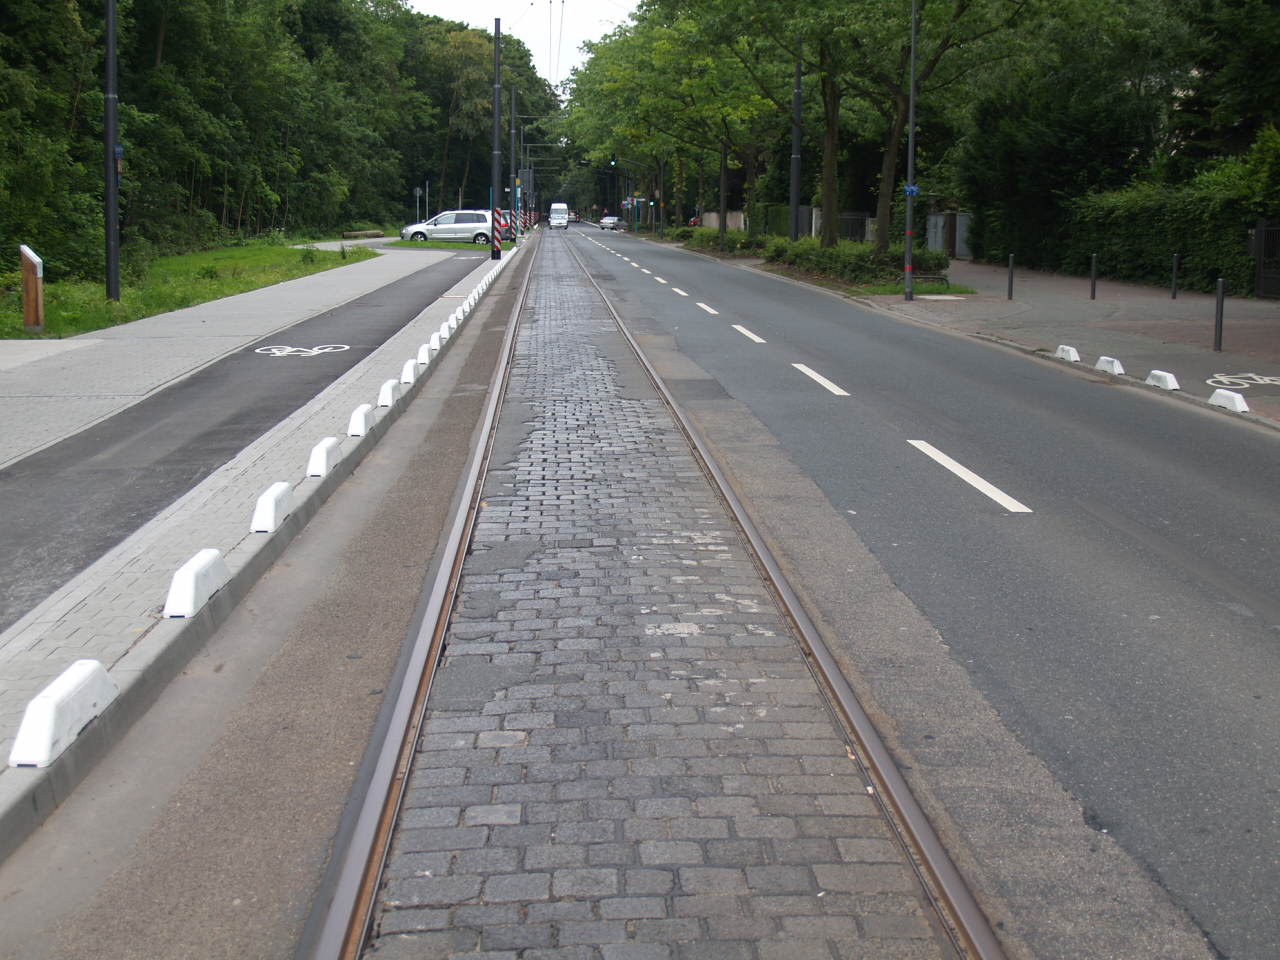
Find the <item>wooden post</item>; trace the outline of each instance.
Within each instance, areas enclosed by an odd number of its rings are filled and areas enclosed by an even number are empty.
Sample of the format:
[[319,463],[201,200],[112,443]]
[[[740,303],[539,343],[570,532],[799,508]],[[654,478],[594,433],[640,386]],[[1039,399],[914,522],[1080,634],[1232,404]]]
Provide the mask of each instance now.
[[43,332],[44,327],[43,278],[43,261],[35,252],[25,245],[20,245],[23,285],[23,301],[24,331]]

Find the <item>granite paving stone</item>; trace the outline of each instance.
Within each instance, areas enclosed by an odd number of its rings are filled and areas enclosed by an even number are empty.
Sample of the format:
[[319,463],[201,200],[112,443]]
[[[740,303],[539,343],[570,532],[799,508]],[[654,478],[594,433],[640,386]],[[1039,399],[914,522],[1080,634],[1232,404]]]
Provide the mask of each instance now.
[[[433,936],[442,910],[450,913],[448,930],[476,949],[524,960],[826,960],[918,948],[919,956],[943,956],[913,875],[848,753],[847,742],[731,519],[595,291],[584,282],[567,250],[574,238],[543,237],[519,331],[495,449],[407,796],[403,823],[393,844],[372,957],[397,938]],[[486,669],[498,676],[485,704],[449,702],[450,671],[471,677]]]

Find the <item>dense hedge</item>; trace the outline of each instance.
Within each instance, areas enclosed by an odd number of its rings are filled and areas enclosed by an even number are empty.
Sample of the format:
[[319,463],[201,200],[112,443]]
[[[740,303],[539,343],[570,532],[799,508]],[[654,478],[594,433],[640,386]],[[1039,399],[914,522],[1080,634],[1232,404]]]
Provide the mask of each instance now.
[[[878,251],[873,243],[842,241],[835,247],[823,248],[817,238],[807,237],[793,242],[783,237],[768,237],[765,243],[764,254],[767,260],[836,278],[849,283],[860,284],[892,282],[903,275],[904,249],[901,244],[890,246],[887,251]],[[949,266],[949,257],[942,251],[916,248],[912,254],[917,275],[942,275]]]
[[[766,241],[771,238],[761,235],[752,236],[744,231],[731,229],[726,231],[726,251],[733,253],[763,253]],[[692,228],[685,242],[688,247],[699,249],[718,250],[720,241],[719,228],[705,227]]]
[[1181,254],[1181,287],[1212,293],[1218,277],[1226,278],[1228,290],[1240,296],[1253,293],[1255,266],[1249,243],[1250,212],[1241,200],[1201,182],[1181,187],[1147,184],[1079,198],[1070,205],[1070,225],[1062,239],[1062,271],[1081,274],[1088,272],[1090,254],[1097,253],[1099,274],[1113,279],[1158,285],[1170,283],[1173,254]]

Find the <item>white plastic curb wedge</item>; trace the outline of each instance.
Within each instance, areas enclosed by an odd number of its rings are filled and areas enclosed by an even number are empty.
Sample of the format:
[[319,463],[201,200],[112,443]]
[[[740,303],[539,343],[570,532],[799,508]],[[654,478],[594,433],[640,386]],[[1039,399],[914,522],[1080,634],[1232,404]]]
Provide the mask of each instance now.
[[350,417],[346,435],[354,437],[361,437],[366,435],[372,427],[375,421],[374,406],[365,402],[355,408]]
[[1118,376],[1124,376],[1124,367],[1119,360],[1115,358],[1104,356],[1100,356],[1095,366],[1097,370]]
[[392,407],[401,397],[403,393],[400,381],[392,379],[388,379],[382,385],[380,389],[377,404],[380,407]]
[[215,548],[206,548],[201,550],[179,568],[173,576],[164,609],[164,618],[191,618],[231,579],[230,571],[220,551]]
[[1055,358],[1075,363],[1081,362],[1080,355],[1075,347],[1067,345],[1059,345],[1054,355]]
[[309,456],[306,475],[313,478],[324,477],[331,471],[341,455],[341,448],[340,441],[335,437],[326,437],[314,446]]
[[1240,393],[1219,388],[1214,391],[1209,400],[1210,404],[1219,406],[1237,413],[1245,413],[1250,411],[1244,396]]
[[90,658],[76,661],[49,684],[29,702],[9,757],[9,766],[47,767],[71,744],[88,723],[101,714],[119,693],[118,688],[101,663]]
[[1174,374],[1164,371],[1156,370],[1152,370],[1149,374],[1145,381],[1146,384],[1156,386],[1162,389],[1174,391],[1181,389]]
[[292,510],[292,485],[285,481],[274,482],[258,499],[250,524],[250,533],[270,533],[275,531]]

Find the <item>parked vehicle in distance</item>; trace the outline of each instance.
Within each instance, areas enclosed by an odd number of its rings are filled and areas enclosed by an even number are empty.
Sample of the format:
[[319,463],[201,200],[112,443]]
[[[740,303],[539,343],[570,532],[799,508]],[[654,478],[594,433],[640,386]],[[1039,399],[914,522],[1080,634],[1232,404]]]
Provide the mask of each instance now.
[[696,215],[688,220],[688,225],[692,227],[696,227],[701,225],[701,217]]
[[424,241],[450,241],[486,244],[491,241],[491,213],[486,210],[451,210],[442,212],[428,220],[406,226],[401,230],[401,238],[405,240]]
[[570,221],[574,223],[581,223],[581,218],[580,214],[576,211],[571,211],[569,215]]
[[552,203],[550,209],[549,224],[549,228],[553,229],[558,227],[566,230],[569,222],[569,211],[566,203]]
[[600,228],[606,230],[625,231],[626,227],[625,222],[616,216],[608,216],[602,218],[599,224]]

